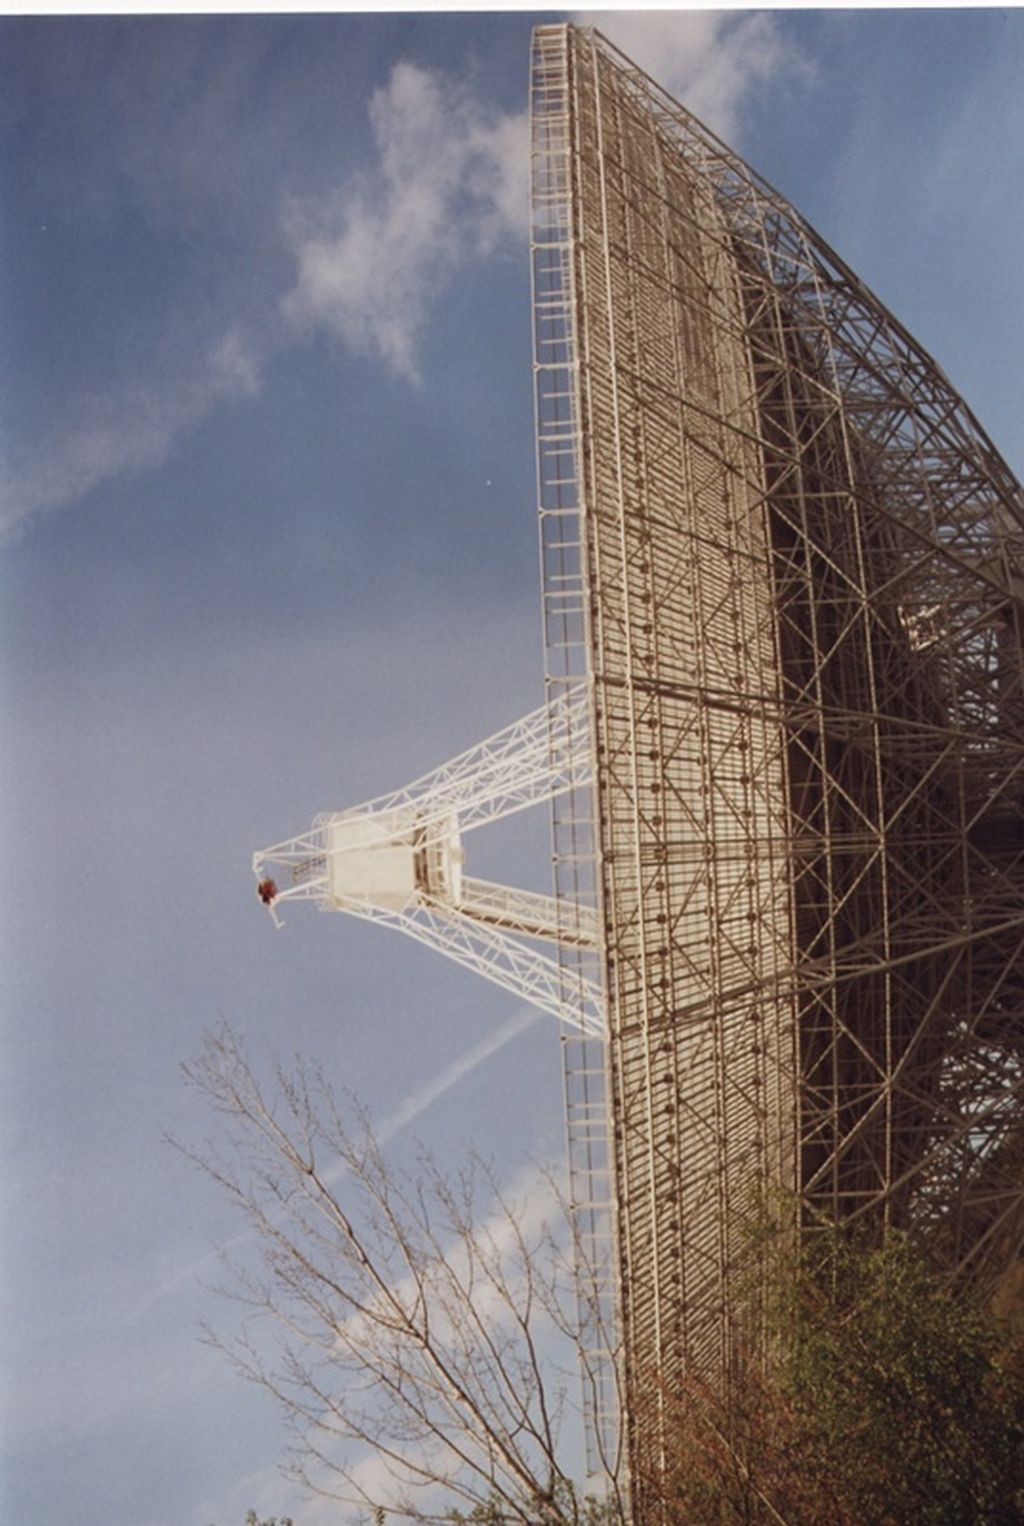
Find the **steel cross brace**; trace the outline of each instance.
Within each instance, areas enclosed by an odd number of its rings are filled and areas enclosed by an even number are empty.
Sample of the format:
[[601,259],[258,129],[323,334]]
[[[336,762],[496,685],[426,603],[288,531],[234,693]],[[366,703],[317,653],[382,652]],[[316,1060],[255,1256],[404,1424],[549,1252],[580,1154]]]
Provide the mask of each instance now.
[[277,909],[284,901],[313,900],[324,910],[337,910],[395,928],[437,950],[584,1033],[597,1037],[604,1034],[604,998],[597,984],[564,971],[556,958],[519,939],[525,937],[594,947],[599,939],[597,917],[547,896],[466,878],[458,901],[418,889],[401,905],[383,904],[368,895],[339,895],[332,888],[328,859],[331,828],[341,823],[400,815],[426,835],[432,826],[453,822],[458,835],[589,783],[593,776],[587,688],[581,683],[403,788],[349,810],[318,814],[310,831],[255,853],[252,866],[261,886],[277,874],[286,879],[267,906],[278,927]]

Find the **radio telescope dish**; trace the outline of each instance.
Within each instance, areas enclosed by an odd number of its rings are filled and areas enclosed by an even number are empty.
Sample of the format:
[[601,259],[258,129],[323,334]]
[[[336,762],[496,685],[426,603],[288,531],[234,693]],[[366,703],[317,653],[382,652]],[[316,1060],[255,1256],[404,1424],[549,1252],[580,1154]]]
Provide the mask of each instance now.
[[[590,1466],[632,1480],[634,1519],[646,1521],[641,1459],[669,1444],[649,1401],[687,1370],[723,1373],[740,1338],[757,1340],[748,1221],[760,1194],[781,1187],[792,1195],[795,1231],[823,1220],[907,1228],[951,1274],[988,1288],[1024,1247],[1024,507],[1020,485],[932,359],[777,192],[595,31],[556,24],[535,29],[531,65],[533,322],[546,701],[539,711],[397,795],[316,823],[311,833],[255,856],[257,880],[283,886],[270,909],[301,897],[395,924],[542,1005],[564,1021],[567,1134],[581,1277]],[[554,895],[538,897],[470,880],[459,855],[470,828],[542,800],[553,800]]]

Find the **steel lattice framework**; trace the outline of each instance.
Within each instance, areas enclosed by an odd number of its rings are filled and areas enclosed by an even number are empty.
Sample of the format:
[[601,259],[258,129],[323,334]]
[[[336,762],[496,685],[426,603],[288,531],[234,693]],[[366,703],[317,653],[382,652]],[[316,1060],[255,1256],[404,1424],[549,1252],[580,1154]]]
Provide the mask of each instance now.
[[[547,693],[543,707],[399,792],[316,819],[310,831],[254,855],[260,896],[271,910],[297,899],[395,926],[560,1017],[590,1466],[631,1485],[636,1523],[651,1519],[643,1483],[667,1442],[651,1401],[689,1367],[712,1379],[758,1326],[749,1220],[765,1190],[787,1188],[803,1222],[895,1223],[922,1238],[951,1275],[991,1286],[1024,1245],[1024,494],[940,369],[786,201],[596,32],[560,25],[535,30],[531,66],[532,279],[540,540]],[[468,878],[462,869],[465,832],[546,800],[552,803],[554,894],[548,897]]]
[[[612,1166],[593,1175],[613,1209],[628,1457],[659,1452],[647,1402],[643,1438],[631,1420],[654,1376],[669,1384],[686,1364],[720,1371],[750,1310],[737,1295],[757,1189],[793,1188],[808,1217],[897,1223],[923,1235],[952,1272],[991,1282],[1024,1240],[1024,698],[1021,621],[1024,592],[1024,509],[1020,487],[937,366],[786,201],[597,33],[556,25],[535,31],[532,66],[533,260],[542,552],[549,677],[555,691],[588,680],[596,783],[558,830],[572,879],[559,893],[598,908],[604,932]],[[587,953],[565,951],[570,978]]]
[[343,912],[399,930],[446,955],[584,1033],[599,1037],[604,1031],[604,1002],[600,984],[592,979],[578,982],[573,1003],[567,1003],[559,961],[536,947],[536,941],[595,950],[601,935],[595,914],[586,908],[574,909],[552,897],[468,877],[463,872],[462,834],[591,783],[592,756],[572,743],[586,710],[586,691],[579,685],[403,788],[348,810],[320,813],[309,831],[255,853],[252,867],[260,885],[274,885],[266,904],[278,926],[280,907],[298,901],[313,901],[322,910]]

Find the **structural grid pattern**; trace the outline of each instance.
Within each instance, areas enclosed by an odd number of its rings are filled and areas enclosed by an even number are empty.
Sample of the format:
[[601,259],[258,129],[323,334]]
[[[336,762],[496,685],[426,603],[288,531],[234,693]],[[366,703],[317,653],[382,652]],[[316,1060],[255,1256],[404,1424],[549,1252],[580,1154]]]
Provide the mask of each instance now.
[[[622,1368],[605,1031],[594,1034],[579,1020],[590,990],[603,990],[603,943],[593,771],[596,749],[589,685],[590,669],[589,603],[586,588],[576,334],[570,119],[566,86],[568,34],[563,26],[536,31],[531,68],[531,254],[539,522],[547,704],[552,718],[566,712],[567,697],[585,692],[588,704],[571,708],[572,723],[564,744],[572,764],[573,786],[551,801],[554,887],[560,913],[559,959],[564,1093],[572,1228],[575,1246],[587,1464],[591,1476],[613,1480],[622,1476],[620,1416]],[[589,946],[564,934],[589,920],[601,931]]]
[[[592,755],[575,742],[589,711],[584,686],[577,684],[561,689],[552,701],[401,789],[347,810],[319,813],[308,832],[256,852],[252,862],[260,893],[278,927],[281,912],[294,902],[312,901],[323,911],[342,912],[401,931],[561,1020],[565,1026],[600,1038],[605,1028],[603,991],[594,977],[594,951],[602,933],[594,909],[581,905],[576,916],[567,901],[470,877],[463,872],[465,836],[472,830],[568,792],[581,792],[591,779]],[[566,1005],[562,966],[545,948],[555,942],[588,950],[591,956],[575,987],[572,1007]]]
[[557,894],[599,912],[604,940],[563,954],[567,983],[584,960],[603,960],[608,1028],[603,1082],[593,1040],[584,1040],[569,1110],[607,1104],[613,1149],[591,1178],[611,1212],[629,1456],[637,1458],[635,1420],[645,1388],[644,1449],[662,1445],[649,1394],[688,1366],[712,1375],[757,1328],[749,1225],[765,1189],[793,1189],[807,1227],[823,1219],[901,1225],[924,1237],[951,1273],[991,1285],[1024,1242],[1024,695],[1021,630],[1024,589],[1024,506],[1019,485],[936,365],[783,198],[595,32],[546,26],[534,33],[534,301],[545,624],[551,686],[587,682],[596,782],[556,804]]

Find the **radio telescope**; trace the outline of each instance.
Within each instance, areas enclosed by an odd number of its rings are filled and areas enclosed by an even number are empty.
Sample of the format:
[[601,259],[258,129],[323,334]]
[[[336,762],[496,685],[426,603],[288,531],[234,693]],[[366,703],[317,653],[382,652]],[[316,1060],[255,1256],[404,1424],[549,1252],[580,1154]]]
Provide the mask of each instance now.
[[[296,898],[391,923],[532,1000],[563,1021],[569,1155],[576,1226],[585,1262],[590,1464],[626,1475],[661,1445],[648,1403],[639,1437],[636,1401],[691,1367],[713,1376],[758,1326],[750,1299],[748,1215],[759,1191],[788,1188],[805,1218],[908,1228],[953,1275],[989,1287],[1024,1246],[1024,501],[1019,484],[935,363],[779,194],[596,32],[555,24],[534,31],[531,74],[533,318],[546,699],[540,710],[405,790],[353,811],[319,817],[310,833],[255,856],[261,885],[275,875],[271,911]],[[552,800],[555,881],[550,899],[472,880],[463,872],[462,841],[472,827],[543,800]]]

